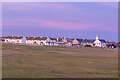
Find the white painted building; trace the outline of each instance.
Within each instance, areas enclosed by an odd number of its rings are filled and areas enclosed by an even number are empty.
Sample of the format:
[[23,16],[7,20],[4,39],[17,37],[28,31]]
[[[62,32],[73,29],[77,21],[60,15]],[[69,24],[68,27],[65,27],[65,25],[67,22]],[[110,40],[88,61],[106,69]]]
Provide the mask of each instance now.
[[65,42],[67,42],[67,41],[66,37],[57,37],[57,41],[59,45],[59,42],[61,44]]
[[53,38],[49,38],[49,36],[46,41],[47,44],[48,42],[48,45],[57,46],[58,46],[58,44],[57,39],[52,37]]
[[46,40],[47,38],[40,36],[42,37],[37,37],[33,36],[35,37],[27,37],[26,44],[31,44],[42,45],[46,45]]
[[41,37],[43,36],[37,37],[33,36],[35,37],[31,37],[17,36],[7,36],[9,37],[5,37],[5,43],[15,43],[13,44],[20,43],[33,44],[39,45],[43,45],[54,46],[59,46],[57,45],[61,43],[62,44],[68,41],[66,39],[65,37],[63,38],[64,37],[60,38],[46,37]]
[[33,36],[35,37],[27,37],[26,44],[32,44],[43,45],[56,46],[58,45],[57,40],[55,38],[45,37],[39,36],[41,37],[37,37]]
[[99,36],[97,34],[96,39],[94,42],[95,46],[98,47],[106,47],[106,41],[102,39],[99,39]]
[[70,42],[64,42],[64,45],[67,46],[72,46],[72,43]]
[[8,43],[16,44],[19,43],[26,43],[26,37],[22,36],[7,36],[9,37],[5,37],[5,42]]
[[45,37],[39,36],[41,37],[37,37],[33,36],[35,37],[31,37],[17,36],[7,36],[9,37],[5,37],[5,42],[8,43],[12,43],[17,44],[18,43],[33,44],[40,45],[55,46],[71,46],[75,44],[84,45],[89,45],[99,47],[106,47],[106,41],[102,39],[99,39],[99,36],[96,36],[96,39],[70,39],[65,37],[57,38],[49,37]]

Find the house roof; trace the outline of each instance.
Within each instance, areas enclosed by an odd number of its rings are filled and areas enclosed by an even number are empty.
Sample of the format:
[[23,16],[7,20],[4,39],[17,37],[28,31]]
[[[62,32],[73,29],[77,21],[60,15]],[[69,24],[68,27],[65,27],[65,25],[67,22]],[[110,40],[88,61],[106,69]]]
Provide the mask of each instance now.
[[95,39],[84,39],[83,38],[82,43],[94,43]]
[[67,40],[67,42],[73,42],[74,40],[75,39],[66,38]]
[[[95,41],[95,39],[76,39],[78,42],[83,43],[94,43]],[[26,40],[45,40],[49,37],[26,37]],[[3,38],[16,39],[22,39],[24,37],[22,36],[7,36],[9,37],[5,37]],[[57,38],[50,37],[51,40],[57,40],[58,38],[58,41],[62,42],[63,39],[65,39],[65,37],[61,37]],[[67,42],[71,42],[72,43],[74,39],[66,38]],[[99,39],[101,43],[105,43],[107,42],[103,39]]]
[[84,40],[82,39],[75,39],[79,42],[82,42]]
[[56,40],[59,39],[57,40],[61,42],[63,39],[63,38],[58,37],[60,38],[56,38]]
[[98,39],[102,42],[100,43],[105,43],[107,42],[103,39]]
[[27,37],[26,41],[27,40],[46,40],[48,38],[46,37]]
[[58,39],[51,37],[53,38],[49,38],[52,40],[56,40]]
[[[95,41],[95,39],[86,39],[81,42],[85,43],[94,43]],[[99,40],[101,43],[105,43],[107,42],[103,39],[99,39]]]
[[[82,43],[94,43],[95,41],[95,39],[75,39],[78,41]],[[107,42],[103,39],[99,39],[101,43],[105,43]]]
[[22,39],[24,37],[22,36],[7,36],[9,37],[5,37],[3,38],[15,39]]
[[66,44],[71,43],[72,45],[72,42],[65,42],[62,44]]

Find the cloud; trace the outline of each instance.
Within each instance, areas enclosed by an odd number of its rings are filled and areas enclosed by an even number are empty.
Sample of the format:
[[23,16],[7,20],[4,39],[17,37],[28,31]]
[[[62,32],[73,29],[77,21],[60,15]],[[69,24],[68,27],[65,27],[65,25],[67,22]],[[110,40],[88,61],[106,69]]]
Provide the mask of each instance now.
[[[16,28],[14,27],[21,26],[20,28],[29,28],[30,26],[34,26],[34,28],[39,29],[37,28],[45,27],[49,29],[51,28],[55,29],[66,30],[78,30],[82,31],[80,30],[93,31],[99,30],[106,31],[115,31],[113,28],[109,27],[105,27],[105,25],[99,23],[91,22],[85,22],[79,23],[81,22],[77,23],[79,22],[69,22],[57,21],[45,20],[39,19],[25,18],[19,18],[15,19],[10,19],[12,20],[8,19],[8,21],[4,21],[6,22],[2,25],[6,26],[10,26]],[[18,22],[20,23],[17,23]]]
[[[79,10],[77,9],[73,9],[71,8],[75,8],[78,4],[64,3],[43,3],[37,3],[33,2],[29,3],[22,2],[24,3],[4,3],[3,5],[5,10],[7,8],[10,10],[14,10],[13,12],[11,11],[6,10],[6,15],[4,14],[5,15],[4,18],[6,17],[6,21],[2,20],[5,22],[6,26],[12,25],[15,26],[19,25],[24,26],[35,25],[37,28],[43,26],[50,28],[54,28],[64,30],[96,30],[113,31],[114,29],[113,30],[114,25],[111,25],[110,25],[111,27],[110,28],[108,23],[110,22],[112,23],[111,24],[115,24],[114,23],[115,20],[111,22],[111,21],[112,20],[114,19],[113,16],[114,14],[111,15],[111,12],[109,15],[103,12],[105,10],[100,7],[102,11],[100,11],[100,14],[98,10],[93,11],[92,9],[90,10],[87,8],[86,7]],[[104,3],[98,3],[96,4],[107,6],[113,5],[116,6],[115,3],[108,3],[102,2]],[[27,11],[27,14],[15,14],[18,13],[22,13],[20,12],[26,13]],[[102,15],[104,17],[104,21],[103,18],[98,15]],[[9,17],[12,17],[13,16],[13,17],[13,19],[10,19],[8,20]],[[51,6],[53,8],[52,11],[50,10]],[[58,13],[57,10],[60,10]],[[109,12],[110,10],[106,11]],[[88,3],[83,3],[86,4]],[[24,18],[19,18],[22,17]],[[71,9],[69,9],[70,7]],[[107,21],[108,19],[109,21]],[[116,20],[116,17],[115,18]]]
[[9,3],[11,2],[6,2],[8,3],[3,3],[3,11],[4,9],[7,10],[5,9],[12,11],[10,10],[15,11],[24,11],[32,9],[31,8],[30,5],[32,4],[27,5],[29,4],[25,3],[19,2],[20,3],[14,2]]
[[56,2],[51,3],[37,2],[39,3],[33,2],[11,2],[13,3],[7,2],[9,3],[3,3],[3,7],[5,7],[2,9],[6,9],[16,11],[22,11],[31,10],[35,8],[47,8],[51,7],[60,9],[63,8],[61,9],[66,8],[71,8],[76,7],[72,4],[64,3],[54,3]]

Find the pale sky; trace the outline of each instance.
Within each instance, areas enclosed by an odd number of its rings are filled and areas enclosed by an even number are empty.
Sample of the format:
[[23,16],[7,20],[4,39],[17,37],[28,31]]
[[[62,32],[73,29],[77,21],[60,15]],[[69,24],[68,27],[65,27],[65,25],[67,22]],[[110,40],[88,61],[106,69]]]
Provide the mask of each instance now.
[[118,6],[117,8],[118,4],[117,2],[50,2],[52,3],[48,2],[44,3],[45,2],[4,2],[3,5],[2,10],[3,16],[3,36],[14,35],[22,35],[29,36],[27,35],[34,36],[32,35],[40,36],[63,37],[63,36],[71,38],[88,38],[95,39],[95,36],[99,34],[100,38],[110,41],[118,41]]

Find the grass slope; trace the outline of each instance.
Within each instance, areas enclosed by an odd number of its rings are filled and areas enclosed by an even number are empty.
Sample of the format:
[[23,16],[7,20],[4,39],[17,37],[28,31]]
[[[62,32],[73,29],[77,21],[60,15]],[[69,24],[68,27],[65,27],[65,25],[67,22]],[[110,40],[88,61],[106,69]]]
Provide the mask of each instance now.
[[2,52],[3,58],[3,78],[101,78],[116,78],[118,73],[118,51],[113,49],[109,50],[108,49],[92,48],[69,48],[63,47],[65,48],[59,47],[43,47],[39,46],[21,45],[3,44],[2,48],[3,50],[3,54]]

